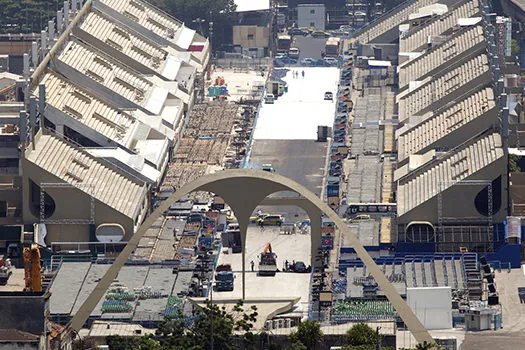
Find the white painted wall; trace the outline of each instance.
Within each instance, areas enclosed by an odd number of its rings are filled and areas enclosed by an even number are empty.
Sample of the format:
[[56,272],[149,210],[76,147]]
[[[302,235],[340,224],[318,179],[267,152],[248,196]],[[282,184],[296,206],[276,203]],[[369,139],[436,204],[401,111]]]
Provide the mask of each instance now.
[[421,288],[407,288],[407,302],[418,318],[428,330],[441,329],[448,329],[452,328],[452,302],[451,287],[423,287]]
[[318,30],[325,30],[325,20],[326,22],[325,5],[323,4],[299,4],[297,8],[298,27],[314,28]]

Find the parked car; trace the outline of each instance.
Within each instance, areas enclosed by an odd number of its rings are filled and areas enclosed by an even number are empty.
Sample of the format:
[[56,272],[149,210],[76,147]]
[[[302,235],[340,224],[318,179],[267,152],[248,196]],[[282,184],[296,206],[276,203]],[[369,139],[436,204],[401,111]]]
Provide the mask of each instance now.
[[265,97],[265,103],[268,104],[274,104],[275,98],[273,94],[267,94]]
[[294,36],[295,35],[306,36],[310,33],[308,31],[298,28],[293,28],[288,30],[288,35]]
[[289,65],[293,65],[297,64],[297,61],[298,60],[286,57],[285,58],[279,59],[274,59],[274,66],[277,67],[284,67]]
[[262,220],[262,219],[271,214],[266,213],[262,213],[256,216],[251,216],[250,219],[250,223],[255,224],[256,224],[258,220]]
[[300,63],[303,65],[312,65],[314,61],[314,59],[310,58],[305,58],[301,59]]
[[297,48],[290,48],[290,50],[288,52],[288,56],[292,59],[298,59],[300,54],[300,50]]
[[349,221],[353,223],[355,222],[359,222],[362,221],[371,220],[371,216],[367,214],[361,214],[357,215]]
[[331,92],[325,92],[324,96],[324,100],[328,100],[333,101],[333,93]]
[[327,38],[331,35],[323,31],[315,31],[310,35],[315,38]]
[[323,59],[326,64],[329,65],[337,65],[338,61],[337,58],[333,57],[326,57]]
[[300,261],[297,261],[293,267],[294,271],[294,272],[301,273],[305,273],[307,272],[307,268],[304,262]]
[[273,214],[266,216],[263,219],[259,219],[257,222],[258,225],[265,226],[281,226],[283,222],[283,218],[281,215],[277,214]]

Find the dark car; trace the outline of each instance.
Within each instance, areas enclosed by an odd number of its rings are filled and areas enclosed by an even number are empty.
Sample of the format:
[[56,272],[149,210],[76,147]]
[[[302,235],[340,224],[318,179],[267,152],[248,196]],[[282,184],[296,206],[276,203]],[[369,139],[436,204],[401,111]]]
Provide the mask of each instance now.
[[291,35],[296,35],[307,36],[309,33],[307,31],[297,28],[291,28],[293,29],[288,30],[288,34]]
[[304,262],[299,261],[295,263],[294,267],[294,271],[298,273],[305,273],[307,272],[307,268]]

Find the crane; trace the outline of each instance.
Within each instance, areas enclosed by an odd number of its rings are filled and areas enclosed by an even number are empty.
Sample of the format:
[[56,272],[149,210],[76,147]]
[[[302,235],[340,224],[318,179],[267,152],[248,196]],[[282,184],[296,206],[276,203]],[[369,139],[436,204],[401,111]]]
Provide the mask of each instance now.
[[41,268],[40,259],[40,252],[37,244],[33,244],[29,247],[24,247],[23,250],[24,267],[25,277],[25,291],[36,292],[41,292],[42,290]]

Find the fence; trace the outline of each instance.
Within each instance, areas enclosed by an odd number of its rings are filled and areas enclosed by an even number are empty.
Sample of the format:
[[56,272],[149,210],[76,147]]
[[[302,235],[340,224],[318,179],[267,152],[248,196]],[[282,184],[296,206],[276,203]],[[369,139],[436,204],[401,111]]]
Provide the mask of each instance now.
[[268,58],[219,58],[214,60],[215,67],[221,69],[232,69],[241,71],[262,70],[262,69],[266,70],[267,68],[272,66],[273,62],[272,58],[266,57]]

